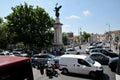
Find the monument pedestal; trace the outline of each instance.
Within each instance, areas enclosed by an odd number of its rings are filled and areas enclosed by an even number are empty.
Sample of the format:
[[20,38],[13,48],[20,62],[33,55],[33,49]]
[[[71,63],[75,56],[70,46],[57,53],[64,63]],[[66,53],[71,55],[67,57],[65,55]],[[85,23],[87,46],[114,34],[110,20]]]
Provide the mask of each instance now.
[[62,36],[62,27],[60,27],[64,24],[60,23],[59,18],[56,18],[54,25],[54,43],[53,44],[54,48],[59,48],[59,49],[63,47]]

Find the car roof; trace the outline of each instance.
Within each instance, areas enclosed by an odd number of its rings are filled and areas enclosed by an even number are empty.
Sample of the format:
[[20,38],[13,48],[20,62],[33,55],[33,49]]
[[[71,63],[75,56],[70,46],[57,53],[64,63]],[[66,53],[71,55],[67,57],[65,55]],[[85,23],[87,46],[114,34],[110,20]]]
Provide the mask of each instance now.
[[45,55],[47,54],[35,54],[32,56],[38,56]]
[[65,50],[76,50],[73,48],[68,48]]
[[97,46],[90,46],[87,48],[95,48]]
[[100,52],[92,52],[90,55],[96,54],[100,54],[105,55]]
[[102,48],[93,48],[95,49],[91,49],[90,51],[95,50],[103,50],[108,51],[106,49]]
[[96,54],[100,54],[106,56],[108,56],[100,52],[92,52],[89,56]]
[[66,55],[62,55],[61,58],[75,58],[84,59],[88,57],[85,55],[80,55],[68,54],[64,54]]
[[[42,56],[47,55],[51,55],[53,54],[47,53],[45,54],[41,53],[39,54],[35,54],[32,56]],[[55,55],[53,55],[53,56],[54,56]]]

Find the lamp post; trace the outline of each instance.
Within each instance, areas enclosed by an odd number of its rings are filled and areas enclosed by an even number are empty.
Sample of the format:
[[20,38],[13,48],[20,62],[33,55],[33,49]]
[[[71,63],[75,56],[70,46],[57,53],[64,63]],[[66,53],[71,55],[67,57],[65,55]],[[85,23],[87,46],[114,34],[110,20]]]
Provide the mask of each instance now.
[[110,24],[105,24],[109,26],[109,31],[108,35],[109,39],[110,48],[111,50],[111,38],[112,40],[110,29]]
[[82,44],[82,30],[81,26],[79,30],[80,38],[80,44]]

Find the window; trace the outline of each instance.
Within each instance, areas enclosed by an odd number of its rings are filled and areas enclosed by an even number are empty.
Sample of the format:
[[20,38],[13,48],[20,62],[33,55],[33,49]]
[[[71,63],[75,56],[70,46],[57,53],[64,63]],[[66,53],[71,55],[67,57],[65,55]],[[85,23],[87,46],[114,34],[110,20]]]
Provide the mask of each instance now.
[[76,51],[74,49],[70,49],[67,51]]
[[82,65],[89,66],[90,66],[87,62],[81,59],[78,59],[78,63]]
[[102,59],[100,60],[105,59],[106,59],[106,56],[105,56],[101,54],[94,54],[90,56],[92,57],[91,58],[95,60]]
[[90,56],[92,59],[95,59],[99,56],[97,54],[93,54]]
[[100,52],[105,53],[105,51],[104,50],[100,50]]

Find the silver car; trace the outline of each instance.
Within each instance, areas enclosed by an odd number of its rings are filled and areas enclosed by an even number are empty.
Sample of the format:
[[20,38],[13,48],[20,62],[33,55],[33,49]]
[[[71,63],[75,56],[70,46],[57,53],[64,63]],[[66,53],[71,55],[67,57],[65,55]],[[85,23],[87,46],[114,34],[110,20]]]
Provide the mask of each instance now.
[[48,53],[44,54],[36,54],[31,57],[32,66],[38,68],[39,68],[40,63],[42,63],[44,66],[44,68],[47,64],[48,59],[49,60],[53,60],[55,62],[55,66],[56,68],[60,65],[58,64],[59,62],[59,58],[51,54],[46,54]]

